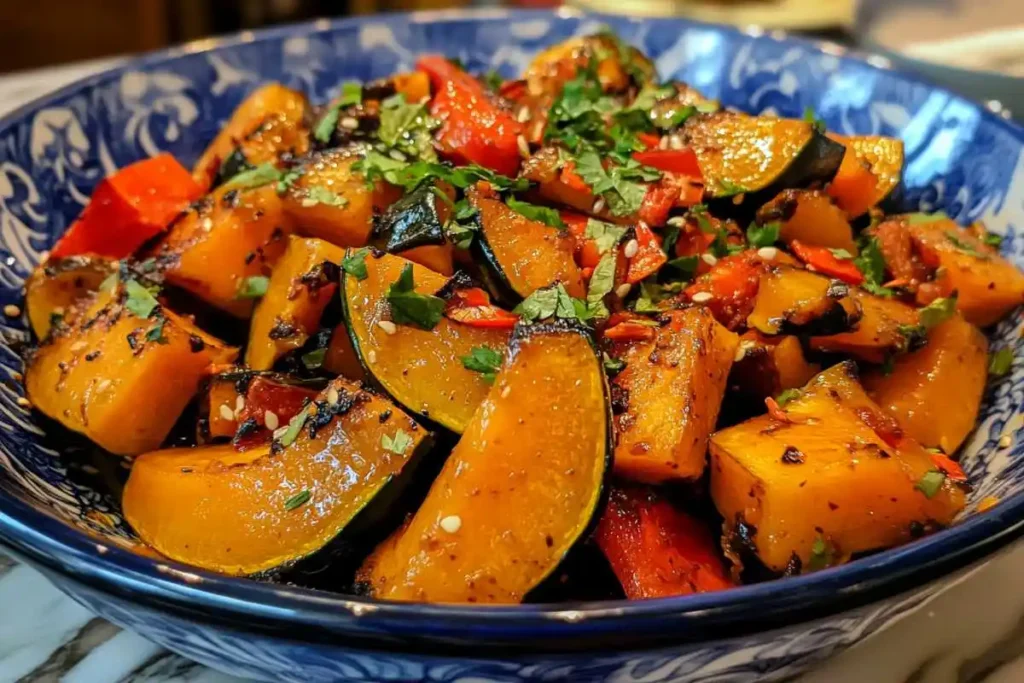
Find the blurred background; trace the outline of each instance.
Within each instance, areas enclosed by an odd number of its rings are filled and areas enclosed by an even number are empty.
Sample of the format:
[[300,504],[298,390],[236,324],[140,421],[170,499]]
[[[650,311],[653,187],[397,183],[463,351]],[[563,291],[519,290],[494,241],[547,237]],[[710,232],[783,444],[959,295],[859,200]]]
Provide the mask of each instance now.
[[82,65],[89,60],[137,53],[212,35],[308,19],[401,10],[499,5],[549,8],[563,4],[598,11],[643,15],[683,15],[707,20],[801,31],[872,51],[882,51],[933,78],[978,99],[1017,100],[1024,107],[1024,0],[570,0],[564,3],[553,0],[34,0],[30,3],[16,0],[0,0],[0,74],[61,65]]

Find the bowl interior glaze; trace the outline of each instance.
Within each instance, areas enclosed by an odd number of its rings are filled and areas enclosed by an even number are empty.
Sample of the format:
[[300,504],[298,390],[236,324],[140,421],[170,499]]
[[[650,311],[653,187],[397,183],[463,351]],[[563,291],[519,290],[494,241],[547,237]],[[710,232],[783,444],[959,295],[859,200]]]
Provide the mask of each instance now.
[[[412,67],[416,54],[433,51],[461,58],[470,70],[498,69],[508,77],[521,71],[533,53],[552,43],[608,24],[654,58],[661,76],[678,78],[732,107],[799,118],[809,106],[836,132],[900,136],[906,144],[904,209],[942,210],[964,223],[979,219],[1004,236],[1003,253],[1024,267],[1024,131],[963,98],[891,70],[883,59],[861,60],[836,47],[674,19],[644,19],[529,11],[422,13],[316,23],[197,43],[147,57],[69,86],[0,120],[0,304],[20,303],[23,281],[45,251],[78,214],[98,179],[137,159],[168,150],[190,165],[244,96],[262,81],[279,80],[324,102],[346,78],[368,80]],[[19,401],[20,348],[29,340],[23,319],[2,319],[0,333],[0,540],[22,557],[90,586],[196,619],[268,630],[287,629],[291,637],[316,639],[341,635],[381,645],[453,646],[465,642],[499,648],[543,642],[545,647],[575,649],[614,644],[695,641],[823,616],[895,594],[938,577],[986,555],[1020,535],[1024,516],[1024,446],[1021,441],[1024,362],[989,388],[978,427],[964,449],[963,465],[976,485],[963,518],[955,527],[907,546],[821,573],[714,594],[631,603],[483,608],[391,604],[217,576],[132,552],[135,540],[110,492],[120,464],[110,457],[81,463],[68,440],[48,441],[45,428]],[[991,332],[994,345],[1021,348],[1019,311]],[[982,514],[975,512],[978,502],[993,495],[1002,503]],[[1013,436],[1012,448],[997,447],[1003,433]]]

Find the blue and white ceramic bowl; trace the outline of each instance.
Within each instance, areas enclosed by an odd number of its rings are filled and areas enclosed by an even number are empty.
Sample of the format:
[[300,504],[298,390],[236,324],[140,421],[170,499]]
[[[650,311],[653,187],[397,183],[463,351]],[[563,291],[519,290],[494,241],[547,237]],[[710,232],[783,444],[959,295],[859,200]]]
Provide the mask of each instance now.
[[[811,575],[711,594],[646,601],[554,606],[474,607],[391,604],[213,575],[131,552],[135,540],[102,482],[116,462],[81,468],[64,444],[52,444],[19,400],[17,347],[28,338],[22,320],[0,323],[0,497],[0,541],[97,614],[186,656],[239,676],[307,683],[340,680],[524,681],[554,679],[628,681],[767,681],[788,677],[878,631],[923,603],[1024,531],[1023,361],[990,389],[980,424],[965,450],[964,465],[976,485],[965,516],[952,528],[907,546]],[[798,117],[810,106],[837,132],[899,135],[906,142],[906,208],[944,211],[964,222],[981,219],[1004,237],[1003,251],[1024,267],[1024,130],[951,93],[888,70],[885,62],[851,57],[838,48],[671,19],[635,21],[616,17],[497,12],[415,14],[317,23],[193,45],[144,58],[56,92],[0,121],[0,304],[18,303],[26,275],[81,209],[98,180],[123,165],[166,149],[190,164],[244,95],[262,81],[280,80],[325,101],[343,79],[370,79],[411,67],[418,52],[439,51],[461,58],[472,69],[497,68],[507,75],[519,72],[538,48],[608,23],[654,58],[662,75],[681,79],[736,108]],[[1019,313],[994,330],[993,340],[1022,350]],[[975,512],[978,502],[993,495],[1002,502],[984,513]],[[999,447],[1003,434],[1013,438],[1013,447]]]

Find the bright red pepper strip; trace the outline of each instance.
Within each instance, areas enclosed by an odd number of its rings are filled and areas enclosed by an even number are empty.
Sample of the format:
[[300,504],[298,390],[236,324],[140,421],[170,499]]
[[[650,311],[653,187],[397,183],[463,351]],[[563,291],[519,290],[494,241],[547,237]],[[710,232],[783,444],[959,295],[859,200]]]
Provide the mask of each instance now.
[[430,55],[420,58],[416,68],[429,74],[436,93],[431,106],[431,115],[443,122],[437,132],[437,139],[443,155],[457,163],[475,163],[507,176],[516,176],[521,161],[518,138],[523,132],[523,125],[512,116],[493,103],[481,83],[440,55]]
[[634,153],[633,158],[640,163],[661,171],[691,178],[703,182],[703,175],[696,155],[691,148],[677,149],[651,149]]
[[636,253],[629,261],[626,277],[626,283],[633,284],[641,281],[657,272],[668,260],[667,256],[662,249],[660,240],[646,224],[641,222],[635,227],[636,239],[638,246]]
[[457,291],[449,301],[444,315],[454,321],[471,327],[497,329],[512,329],[519,320],[519,316],[491,304],[489,295],[483,290],[479,288],[470,288]]
[[843,281],[851,285],[861,285],[864,281],[864,275],[851,260],[840,259],[831,252],[828,248],[803,244],[797,240],[790,241],[790,247],[794,255],[817,272]]
[[89,203],[80,216],[58,241],[51,251],[52,257],[65,257],[78,254],[90,253],[117,259],[129,256],[144,243],[167,228],[174,218],[202,195],[202,189],[193,179],[190,173],[169,154],[164,153],[155,157],[134,163],[101,181],[95,190]]
[[932,453],[931,457],[933,464],[947,476],[947,478],[954,482],[968,482],[968,477],[960,465],[945,454],[937,453]]
[[655,335],[655,330],[653,327],[634,322],[622,322],[606,328],[603,333],[604,338],[614,341],[640,341],[653,339]]
[[676,205],[680,195],[680,188],[668,178],[664,178],[659,182],[649,185],[638,212],[638,219],[652,226],[660,226],[666,223],[670,211]]
[[320,392],[310,388],[274,382],[263,377],[256,377],[250,382],[246,395],[245,405],[238,417],[237,422],[240,427],[249,419],[254,420],[259,427],[243,436],[237,437],[233,440],[236,450],[243,451],[268,442],[272,437],[272,430],[266,428],[267,413],[272,413],[276,418],[278,425],[285,426],[304,407],[305,401],[314,399]]

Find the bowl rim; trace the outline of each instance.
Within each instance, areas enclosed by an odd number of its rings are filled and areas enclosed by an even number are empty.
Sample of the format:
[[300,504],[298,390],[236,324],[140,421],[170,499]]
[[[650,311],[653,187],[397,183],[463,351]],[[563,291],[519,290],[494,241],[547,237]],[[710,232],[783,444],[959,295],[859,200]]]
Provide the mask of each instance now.
[[[172,561],[145,557],[102,540],[34,508],[0,488],[0,542],[20,557],[69,581],[195,621],[287,636],[290,640],[337,643],[338,634],[366,649],[473,657],[544,651],[564,654],[592,650],[600,643],[635,651],[735,637],[827,617],[910,592],[985,558],[1024,534],[1024,492],[1016,493],[992,508],[926,538],[820,572],[711,593],[646,600],[500,606],[481,606],[388,602],[215,574]],[[634,18],[568,9],[548,10],[480,8],[411,12],[317,20],[195,41],[128,60],[21,105],[0,119],[0,135],[46,104],[121,76],[125,72],[171,62],[183,56],[286,37],[327,33],[369,22],[392,24],[478,21],[484,19],[590,18],[600,21],[699,27],[813,49],[961,98],[915,74],[892,68],[889,59],[827,42],[788,36],[785,32],[738,28],[676,17]],[[997,124],[1024,144],[1024,128],[998,115],[981,103],[970,102],[989,123]]]

